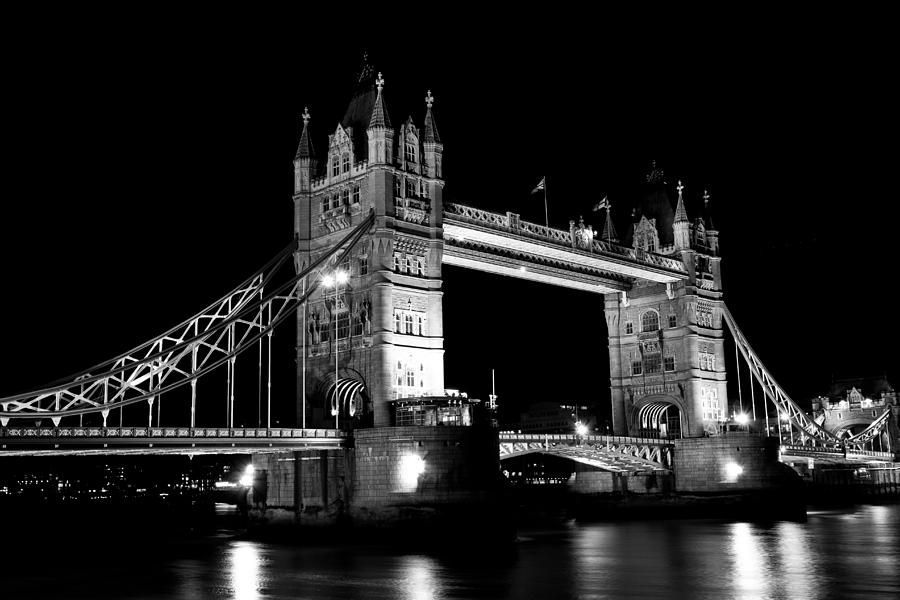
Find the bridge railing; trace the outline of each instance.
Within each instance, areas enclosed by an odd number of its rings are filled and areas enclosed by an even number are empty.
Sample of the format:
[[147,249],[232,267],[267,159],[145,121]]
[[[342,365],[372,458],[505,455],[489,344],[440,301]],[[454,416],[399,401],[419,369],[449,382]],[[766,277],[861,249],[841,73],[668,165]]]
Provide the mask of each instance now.
[[0,438],[14,438],[18,439],[39,438],[196,438],[320,438],[345,438],[350,436],[347,432],[332,429],[288,428],[203,428],[167,427],[12,427],[0,427]]
[[575,245],[572,232],[520,220],[515,213],[499,214],[460,204],[444,203],[443,210],[445,217],[542,241],[566,247],[571,250],[588,254],[604,254],[683,273],[685,269],[683,263],[679,260],[638,249],[624,247],[617,244],[595,239],[591,241],[591,246],[587,251]]
[[655,438],[650,438],[623,436],[589,435],[581,436],[573,434],[519,434],[501,433],[498,438],[502,442],[510,442],[514,441],[529,442],[547,441],[558,442],[572,442],[576,443],[583,442],[594,444],[617,444],[674,446],[674,440]]

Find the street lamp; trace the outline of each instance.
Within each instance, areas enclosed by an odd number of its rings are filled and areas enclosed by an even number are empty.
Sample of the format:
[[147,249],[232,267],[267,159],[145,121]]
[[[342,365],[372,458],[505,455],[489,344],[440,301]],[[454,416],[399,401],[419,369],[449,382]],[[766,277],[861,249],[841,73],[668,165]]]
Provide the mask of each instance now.
[[742,427],[747,425],[749,421],[749,418],[747,414],[742,412],[735,416],[735,420],[738,424],[742,426]]
[[340,408],[337,394],[338,374],[339,365],[338,360],[339,356],[338,335],[339,330],[338,321],[338,300],[340,292],[340,286],[348,281],[349,277],[348,272],[338,269],[332,274],[330,273],[323,276],[322,281],[326,288],[334,287],[335,291],[335,300],[333,313],[335,328],[334,332],[335,366],[334,395],[334,407],[333,412],[335,416],[335,428],[339,430],[339,416]]
[[585,435],[587,435],[589,429],[587,425],[581,422],[576,422],[575,429],[577,435],[583,439]]

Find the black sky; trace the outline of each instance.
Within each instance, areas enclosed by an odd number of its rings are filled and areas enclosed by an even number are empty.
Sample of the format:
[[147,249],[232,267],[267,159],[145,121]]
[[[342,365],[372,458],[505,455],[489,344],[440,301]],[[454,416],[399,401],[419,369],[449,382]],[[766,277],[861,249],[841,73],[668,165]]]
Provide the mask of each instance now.
[[[320,153],[347,106],[363,49],[384,76],[387,106],[395,126],[410,115],[421,124],[427,88],[435,95],[435,114],[445,150],[445,199],[543,221],[542,197],[528,194],[543,174],[548,176],[550,224],[563,228],[580,215],[598,227],[603,219],[589,208],[608,194],[620,232],[651,159],[664,169],[671,193],[678,178],[685,183],[689,214],[708,187],[720,232],[727,303],[773,375],[799,400],[824,392],[832,376],[886,374],[899,386],[896,308],[896,103],[889,91],[894,70],[877,15],[718,15],[716,25],[561,18],[516,34],[513,22],[497,17],[437,32],[432,26],[395,24],[364,33],[309,24],[263,28],[230,15],[226,25],[161,19],[158,27],[136,25],[100,31],[29,27],[28,43],[8,55],[2,253],[5,322],[0,393],[12,393],[83,368],[119,353],[183,320],[222,294],[291,240],[292,163],[304,105],[309,107],[315,147]],[[550,396],[608,398],[605,328],[599,296],[445,269],[446,384],[485,398],[492,367],[497,369],[498,394],[512,407]],[[294,365],[288,347],[282,370]]]

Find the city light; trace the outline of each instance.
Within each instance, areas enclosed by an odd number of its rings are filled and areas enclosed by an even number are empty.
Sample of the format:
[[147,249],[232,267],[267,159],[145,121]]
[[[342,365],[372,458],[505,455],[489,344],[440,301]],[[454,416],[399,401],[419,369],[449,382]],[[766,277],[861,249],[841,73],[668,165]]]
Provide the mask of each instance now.
[[252,487],[255,470],[252,464],[248,464],[242,476],[239,481],[240,485],[246,487]]
[[746,425],[749,421],[749,416],[745,413],[740,413],[735,416],[735,420],[738,424],[742,425]]
[[583,436],[587,434],[589,430],[587,425],[581,422],[577,422],[575,426],[576,434],[580,436]]
[[329,288],[346,283],[349,279],[349,276],[347,272],[342,270],[338,270],[333,273],[328,273],[322,277],[322,283]]

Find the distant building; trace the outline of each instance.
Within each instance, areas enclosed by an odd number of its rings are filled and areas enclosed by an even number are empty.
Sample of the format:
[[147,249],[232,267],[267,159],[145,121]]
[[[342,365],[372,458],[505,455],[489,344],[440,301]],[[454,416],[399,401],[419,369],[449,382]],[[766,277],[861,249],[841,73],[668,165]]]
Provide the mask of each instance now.
[[887,427],[880,440],[873,443],[874,449],[895,450],[900,448],[900,432],[897,425],[900,414],[900,399],[897,392],[884,376],[864,378],[834,380],[826,394],[812,400],[813,415],[816,421],[827,430],[839,437],[848,437],[862,432],[887,410],[892,413]]
[[520,421],[507,423],[501,426],[501,430],[525,433],[563,433],[570,434],[574,432],[576,422],[582,422],[593,432],[596,426],[596,413],[587,405],[578,405],[577,410],[575,405],[565,404],[549,401],[536,403],[531,405],[526,412],[520,414]]

